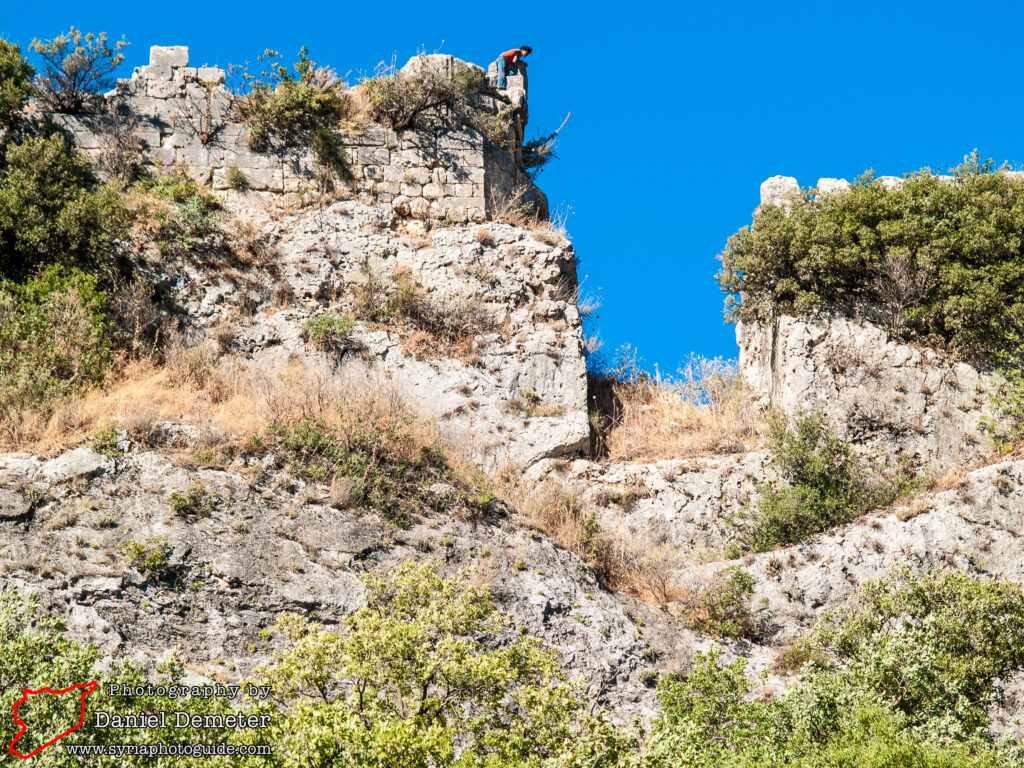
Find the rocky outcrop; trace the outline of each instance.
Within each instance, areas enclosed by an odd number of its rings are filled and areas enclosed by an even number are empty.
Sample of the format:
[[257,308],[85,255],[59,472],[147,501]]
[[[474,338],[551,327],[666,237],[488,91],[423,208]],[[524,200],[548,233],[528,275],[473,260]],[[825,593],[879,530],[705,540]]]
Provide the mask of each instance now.
[[[391,206],[340,201],[323,210],[267,218],[260,231],[274,255],[269,263],[246,279],[203,261],[188,260],[153,267],[153,275],[182,301],[192,325],[208,335],[218,334],[220,348],[255,369],[275,370],[298,358],[340,380],[379,383],[399,392],[413,408],[436,416],[445,434],[463,450],[493,468],[526,466],[542,458],[576,452],[590,440],[586,403],[587,384],[580,315],[576,306],[575,253],[567,238],[549,231],[531,231],[494,221],[481,228],[454,226],[431,229],[402,225]],[[418,290],[436,311],[458,323],[463,340],[425,349],[414,331],[401,333],[387,324],[360,319],[359,291],[373,279],[385,290],[395,290],[396,275]],[[327,311],[357,317],[353,332],[340,344],[324,351],[304,341],[302,323]]]
[[[591,572],[576,556],[510,523],[500,505],[478,522],[425,507],[408,528],[399,528],[371,513],[332,505],[323,486],[309,485],[271,469],[274,460],[249,458],[222,469],[190,469],[178,466],[164,453],[129,447],[128,454],[107,464],[105,473],[57,480],[45,463],[24,455],[0,457],[0,478],[16,478],[41,501],[31,510],[11,492],[0,495],[0,510],[13,510],[19,517],[0,513],[0,569],[4,583],[38,594],[48,612],[68,620],[69,629],[78,639],[94,643],[110,655],[151,664],[176,646],[194,671],[232,681],[269,657],[273,647],[260,630],[272,629],[282,611],[315,612],[320,623],[332,628],[363,603],[363,593],[356,574],[366,569],[386,571],[402,559],[434,559],[448,572],[470,567],[477,582],[490,585],[502,609],[515,615],[515,631],[538,636],[561,650],[570,676],[584,675],[596,696],[626,725],[634,715],[651,715],[655,697],[643,674],[653,666],[647,643],[631,616],[632,602],[602,589]],[[146,544],[159,536],[170,546],[168,575],[142,574],[127,564],[120,548],[128,540]],[[169,504],[170,494],[198,482],[214,501],[203,515],[175,515]],[[79,463],[85,448],[75,451],[74,463]]]
[[967,364],[948,361],[934,350],[897,343],[882,329],[866,321],[840,317],[809,319],[781,316],[772,324],[738,324],[739,365],[744,381],[763,397],[763,401],[790,413],[818,411],[828,415],[842,437],[858,445],[879,449],[892,461],[901,461],[936,472],[981,459],[991,451],[990,443],[980,421],[992,416],[988,396],[990,378]]

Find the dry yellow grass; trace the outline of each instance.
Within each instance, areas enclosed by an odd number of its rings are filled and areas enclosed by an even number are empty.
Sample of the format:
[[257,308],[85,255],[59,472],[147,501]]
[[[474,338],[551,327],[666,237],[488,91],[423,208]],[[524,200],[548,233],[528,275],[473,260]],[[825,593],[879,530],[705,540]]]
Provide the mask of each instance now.
[[682,558],[673,548],[638,539],[610,534],[600,528],[594,511],[572,487],[560,481],[549,479],[537,485],[524,481],[519,473],[505,470],[495,478],[494,484],[497,495],[516,512],[516,521],[521,526],[543,532],[558,545],[575,553],[592,568],[600,581],[611,590],[627,594],[645,602],[662,606],[678,598],[680,593],[672,581],[672,571],[682,566]]
[[435,420],[417,417],[409,420],[410,409],[389,387],[368,383],[358,384],[300,364],[291,364],[275,371],[253,370],[228,357],[219,358],[213,342],[191,348],[177,340],[168,345],[163,366],[146,359],[128,362],[103,387],[58,403],[46,412],[24,412],[16,423],[0,424],[0,451],[24,451],[48,457],[82,443],[99,428],[113,423],[125,428],[131,438],[145,445],[154,442],[156,424],[163,421],[186,423],[199,428],[200,434],[216,435],[238,444],[264,431],[268,425],[304,418],[321,418],[348,430],[356,421],[379,422],[388,417],[404,418],[409,424],[397,449],[418,452],[421,446],[436,444],[438,436]]
[[644,377],[634,368],[620,366],[617,375],[597,380],[592,399],[592,422],[600,439],[599,451],[614,460],[654,460],[683,458],[748,450],[761,444],[762,415],[751,394],[743,385],[734,364],[717,359],[694,358],[673,377]]

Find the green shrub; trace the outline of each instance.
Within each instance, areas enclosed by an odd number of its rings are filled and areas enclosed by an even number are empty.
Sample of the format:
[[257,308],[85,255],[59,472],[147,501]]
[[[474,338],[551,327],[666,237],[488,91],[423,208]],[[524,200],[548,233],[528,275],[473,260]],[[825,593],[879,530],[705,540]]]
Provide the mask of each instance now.
[[742,536],[746,546],[758,551],[765,551],[779,544],[792,544],[851,521],[868,509],[891,501],[914,482],[904,474],[893,480],[870,478],[867,467],[853,455],[849,445],[840,440],[821,414],[805,414],[797,417],[791,423],[777,415],[771,422],[771,463],[782,478],[782,484],[770,482],[758,486],[759,495],[756,510],[739,518]]
[[43,74],[35,83],[36,97],[44,109],[52,112],[76,114],[85,110],[98,95],[111,89],[115,83],[114,73],[124,59],[123,51],[129,44],[123,40],[117,41],[113,47],[108,46],[106,34],[83,33],[72,26],[69,31],[49,40],[33,40],[29,48],[41,58]]
[[434,66],[422,55],[416,66],[407,71],[393,72],[362,80],[359,86],[368,104],[369,115],[372,119],[397,131],[412,128],[430,127],[438,118],[439,110],[447,110],[458,123],[472,127],[500,146],[508,145],[513,109],[506,108],[495,114],[478,105],[473,96],[481,91],[482,75],[476,68],[456,60],[450,73]]
[[161,580],[169,578],[177,572],[178,567],[170,563],[169,558],[173,548],[164,537],[152,537],[145,542],[141,542],[131,539],[118,546],[117,552],[123,556],[125,564],[135,569],[145,576]]
[[547,164],[558,157],[555,151],[558,145],[558,135],[565,124],[565,121],[559,129],[547,135],[540,135],[530,140],[522,142],[521,159],[522,167],[534,182]]
[[242,91],[232,104],[235,114],[248,125],[250,148],[257,152],[280,151],[298,147],[310,147],[326,181],[336,178],[350,184],[353,178],[338,132],[347,128],[356,119],[357,109],[352,99],[345,91],[345,82],[332,70],[319,66],[310,59],[307,48],[302,47],[297,62],[290,68],[281,62],[279,53],[268,49],[256,59],[265,63],[265,69],[257,75],[241,70]]
[[159,168],[142,183],[142,187],[157,199],[167,201],[169,209],[156,212],[158,227],[155,239],[161,252],[184,254],[194,251],[197,247],[223,234],[220,215],[221,205],[210,191],[198,183],[188,168],[176,165],[166,169]]
[[352,321],[345,317],[334,314],[323,314],[309,319],[303,323],[302,330],[305,339],[319,349],[324,350],[332,349],[337,344],[349,336],[354,327]]
[[441,301],[432,297],[407,269],[396,269],[390,280],[381,276],[365,261],[361,268],[363,279],[349,286],[356,316],[364,321],[422,332],[426,351],[451,353],[453,348],[457,353],[470,346],[475,336],[492,331],[496,324],[479,302],[468,298]]
[[994,170],[991,162],[980,162],[976,152],[953,171],[954,179],[947,183],[926,169],[909,176],[900,188],[890,188],[873,179],[870,172],[859,178],[849,192],[822,196],[809,190],[791,202],[789,211],[772,204],[761,209],[752,223],[731,237],[722,255],[721,285],[728,293],[727,314],[730,319],[765,321],[777,314],[806,314],[830,308],[855,309],[869,305],[881,311],[889,328],[908,337],[946,344],[963,354],[1001,362],[1015,362],[1023,340],[1017,319],[1024,311],[1024,196],[1024,184]]
[[207,517],[214,513],[220,506],[223,500],[220,493],[207,491],[202,482],[196,481],[191,483],[185,493],[175,491],[169,496],[168,503],[174,513],[179,516]]
[[97,279],[78,270],[53,265],[23,284],[0,282],[0,420],[15,418],[26,409],[42,407],[58,397],[78,392],[88,386],[101,382],[113,364],[112,345],[107,336],[108,323],[104,313],[106,295],[97,289]]
[[117,424],[111,424],[96,429],[91,436],[89,443],[92,450],[111,459],[117,459],[123,457],[123,452],[118,444],[120,439],[120,430]]
[[244,191],[249,189],[250,185],[249,181],[245,173],[233,165],[228,171],[226,179],[230,186],[237,191]]
[[57,134],[31,137],[7,150],[7,167],[0,177],[0,277],[22,279],[39,266],[54,263],[80,266],[93,272],[110,263],[115,240],[125,231],[125,215],[118,196],[112,189],[98,183],[86,158]]
[[34,69],[24,57],[19,47],[0,37],[0,135],[21,123],[22,111],[32,92],[31,84],[34,73]]
[[[1023,666],[1024,595],[1019,584],[992,580],[973,580],[957,572],[941,571],[914,578],[904,569],[891,578],[862,584],[851,604],[819,622],[805,647],[816,649],[803,673],[782,697],[752,698],[753,682],[745,676],[746,659],[739,658],[727,666],[720,663],[717,649],[698,655],[690,672],[682,679],[664,675],[658,685],[663,711],[653,723],[639,764],[647,768],[732,766],[736,768],[812,768],[819,766],[942,768],[983,768],[1024,765],[1024,753],[1014,741],[995,743],[989,733],[986,708],[999,698],[1002,682]],[[821,666],[814,664],[827,651],[836,663]]]
[[749,610],[748,601],[752,593],[755,580],[753,576],[738,567],[729,567],[718,573],[711,585],[697,593],[687,606],[685,620],[694,630],[711,636],[735,639],[754,636],[756,630]]
[[883,579],[863,583],[849,604],[821,618],[815,632],[822,646],[833,653],[850,679],[902,713],[910,726],[943,738],[967,739],[988,729],[988,708],[999,700],[1004,683],[1024,664],[1024,594],[1019,583],[993,579],[975,580],[958,571],[942,570],[916,576],[905,565]]
[[565,681],[554,653],[533,637],[504,637],[512,621],[496,611],[489,588],[474,585],[466,574],[442,579],[436,564],[402,563],[390,575],[363,574],[367,604],[345,620],[342,633],[328,632],[296,615],[284,615],[278,625],[288,640],[286,651],[276,653],[272,665],[254,671],[256,684],[269,685],[287,709],[274,719],[271,737],[289,765],[291,757],[308,761],[310,746],[315,745],[318,765],[399,765],[417,768],[455,766],[499,768],[542,766],[613,768],[632,746],[630,739],[598,716],[590,715],[577,687]]
[[332,424],[320,418],[309,418],[285,423],[271,428],[292,473],[318,482],[327,482],[343,477],[348,483],[346,502],[352,505],[374,510],[383,517],[401,525],[407,524],[410,504],[426,502],[428,486],[448,478],[450,472],[443,452],[435,447],[419,445],[411,429],[415,419],[408,415],[339,410],[340,420]]

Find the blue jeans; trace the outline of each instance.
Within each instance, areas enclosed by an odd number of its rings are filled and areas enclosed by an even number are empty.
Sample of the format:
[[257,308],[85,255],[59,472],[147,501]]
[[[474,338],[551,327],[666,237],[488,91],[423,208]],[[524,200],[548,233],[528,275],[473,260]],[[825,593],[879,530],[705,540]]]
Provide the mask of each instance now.
[[504,89],[507,87],[507,75],[518,73],[519,69],[517,64],[513,64],[509,65],[506,61],[503,54],[496,59],[497,73],[497,88]]

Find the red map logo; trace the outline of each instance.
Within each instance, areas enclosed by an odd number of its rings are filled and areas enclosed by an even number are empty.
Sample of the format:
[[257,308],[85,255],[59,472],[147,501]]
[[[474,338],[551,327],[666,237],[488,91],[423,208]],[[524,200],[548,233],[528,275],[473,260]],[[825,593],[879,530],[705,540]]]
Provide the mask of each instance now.
[[[98,684],[95,680],[88,683],[78,684],[59,690],[53,690],[45,687],[37,690],[23,689],[23,696],[12,706],[14,721],[20,728],[10,745],[8,752],[24,759],[30,758],[41,751],[79,728],[84,724],[86,707],[86,696],[94,691]],[[80,690],[80,711],[78,723],[74,725],[27,754],[20,753],[15,746],[17,742],[26,732],[28,727],[26,723],[19,719],[18,712],[19,706],[27,702],[30,696],[35,696],[44,694],[59,695],[68,693],[77,689]]]

